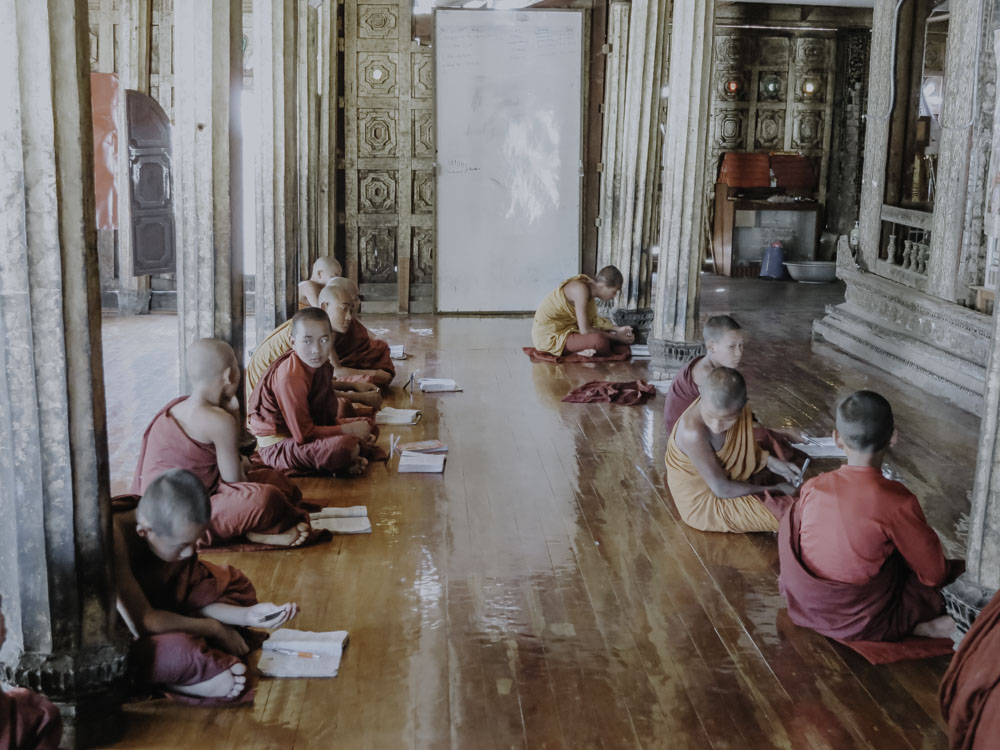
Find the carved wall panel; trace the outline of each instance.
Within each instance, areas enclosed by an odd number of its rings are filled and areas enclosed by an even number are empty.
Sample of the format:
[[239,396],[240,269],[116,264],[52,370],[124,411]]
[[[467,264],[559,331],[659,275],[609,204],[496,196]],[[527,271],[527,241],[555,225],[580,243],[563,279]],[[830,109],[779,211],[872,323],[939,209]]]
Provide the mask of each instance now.
[[824,117],[822,112],[811,111],[796,112],[793,118],[793,128],[792,147],[798,150],[811,151],[822,147],[822,142],[824,130]]
[[786,37],[762,37],[759,42],[760,47],[759,64],[759,68],[775,67],[782,70],[786,70],[788,66],[790,47],[790,40]]
[[431,311],[433,303],[434,170],[432,54],[411,39],[412,12],[409,0],[346,0],[344,7],[344,159],[345,199],[344,206],[345,256],[347,274],[358,282],[364,297],[364,310],[376,312]]
[[720,109],[716,112],[715,121],[715,139],[719,147],[724,150],[738,150],[744,147],[746,139],[746,122],[747,114],[745,110],[739,109]]
[[774,150],[782,148],[784,141],[785,109],[767,109],[758,112],[757,117],[755,140],[755,150]]

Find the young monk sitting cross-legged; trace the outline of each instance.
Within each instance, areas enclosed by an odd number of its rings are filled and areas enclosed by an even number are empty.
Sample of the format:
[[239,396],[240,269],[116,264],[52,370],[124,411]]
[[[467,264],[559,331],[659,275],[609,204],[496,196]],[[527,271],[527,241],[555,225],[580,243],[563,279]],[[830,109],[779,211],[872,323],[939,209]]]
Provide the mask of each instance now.
[[532,342],[536,350],[559,356],[574,354],[585,356],[604,356],[625,351],[635,341],[631,326],[615,326],[608,320],[598,315],[596,300],[612,301],[621,290],[624,277],[615,266],[605,266],[593,278],[582,274],[567,279],[544,299],[535,313],[532,329]]
[[[793,483],[799,479],[799,469],[792,464],[778,459],[760,448],[754,439],[752,419],[744,380],[737,371],[727,367],[718,367],[711,372],[702,384],[700,397],[684,412],[671,433],[666,454],[667,484],[682,519],[689,525],[700,530],[730,532],[777,531],[779,517],[792,498],[773,498],[771,493],[790,496],[796,492]],[[777,482],[761,474],[766,469],[787,481]]]
[[834,439],[847,456],[847,465],[809,480],[803,485],[800,497],[783,519],[779,533],[780,583],[792,622],[830,637],[846,640],[895,641],[910,635],[944,637],[952,632],[955,623],[944,612],[944,602],[938,588],[952,580],[959,571],[946,560],[937,534],[926,522],[917,498],[901,483],[884,478],[880,469],[886,449],[895,442],[896,434],[891,407],[884,397],[870,391],[858,391],[845,398],[837,407]]
[[208,494],[195,475],[179,468],[165,472],[151,482],[134,510],[114,513],[113,524],[118,610],[135,638],[130,661],[135,678],[143,684],[188,697],[226,701],[238,700],[246,688],[246,655],[264,639],[260,634],[244,628],[277,628],[298,614],[297,604],[258,603],[254,587],[244,574],[229,566],[219,566],[198,559],[194,547],[208,527],[211,511]]
[[335,328],[334,347],[337,362],[334,367],[337,378],[349,382],[368,382],[387,389],[395,375],[395,367],[392,362],[388,343],[382,340],[373,338],[370,332],[359,319],[361,300],[358,288],[354,281],[344,276],[330,281],[323,293],[320,294],[320,307],[326,310],[333,301],[330,295],[339,290],[347,294],[351,299],[352,309],[348,327],[342,331]]
[[250,429],[257,438],[259,455],[264,462],[273,468],[301,473],[361,473],[368,462],[365,457],[378,435],[372,421],[364,418],[338,419],[338,399],[332,385],[332,366],[329,361],[332,344],[331,322],[326,312],[318,308],[304,308],[292,318],[292,350],[279,357],[261,377],[249,399],[248,420]]
[[342,266],[337,260],[329,256],[320,256],[313,265],[311,277],[307,280],[300,282],[298,286],[299,295],[298,300],[299,309],[310,306],[319,307],[318,297],[324,286],[332,279],[342,276]]
[[141,496],[155,478],[168,469],[178,468],[193,471],[211,495],[212,516],[201,545],[211,546],[244,536],[251,542],[295,547],[308,539],[310,528],[308,513],[300,507],[301,493],[281,472],[262,466],[254,466],[238,452],[241,425],[236,393],[239,384],[240,370],[233,350],[227,343],[214,339],[200,339],[191,344],[186,354],[186,371],[192,387],[191,395],[174,399],[160,410],[145,431],[139,459],[130,492]]

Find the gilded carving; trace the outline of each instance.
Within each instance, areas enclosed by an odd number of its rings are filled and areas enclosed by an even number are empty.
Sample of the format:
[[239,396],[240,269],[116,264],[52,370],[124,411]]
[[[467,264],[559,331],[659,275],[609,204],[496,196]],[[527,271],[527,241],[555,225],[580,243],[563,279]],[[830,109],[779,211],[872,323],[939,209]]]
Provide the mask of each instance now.
[[820,111],[806,110],[800,110],[794,114],[793,124],[792,144],[794,148],[809,150],[822,148],[824,113]]
[[803,69],[822,68],[828,64],[829,41],[825,39],[816,37],[801,37],[796,40],[796,66]]
[[396,194],[397,172],[393,170],[359,170],[359,205],[358,210],[362,213],[394,213],[396,209]]
[[393,283],[397,280],[396,263],[396,227],[359,227],[359,241],[360,281],[364,283]]
[[731,68],[717,70],[714,74],[716,99],[722,101],[747,101],[750,95],[746,70]]
[[755,139],[755,147],[760,150],[772,150],[782,148],[784,139],[785,109],[767,109],[765,110],[758,110]]
[[358,108],[358,141],[359,157],[392,157],[396,156],[397,113],[395,109],[379,108]]
[[776,67],[783,70],[787,69],[789,57],[789,39],[785,37],[764,37],[760,39],[760,54],[759,58],[761,67]]
[[752,50],[751,39],[743,36],[728,35],[717,36],[715,54],[716,60],[721,63],[728,63],[735,67],[741,67],[749,64],[752,56]]
[[786,69],[779,71],[761,71],[759,75],[758,84],[758,101],[765,102],[784,102],[787,94],[787,84],[788,74]]
[[392,52],[363,52],[358,54],[358,95],[362,97],[394,97],[396,93],[397,71],[397,54]]
[[745,129],[747,114],[746,110],[736,109],[718,109],[715,116],[715,141],[720,148],[730,150],[742,148],[745,144]]

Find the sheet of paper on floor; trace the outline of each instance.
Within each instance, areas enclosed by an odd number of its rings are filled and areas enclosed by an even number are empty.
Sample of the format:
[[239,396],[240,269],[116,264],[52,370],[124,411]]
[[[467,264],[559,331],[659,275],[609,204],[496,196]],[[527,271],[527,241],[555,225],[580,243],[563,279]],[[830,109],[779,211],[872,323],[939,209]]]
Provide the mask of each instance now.
[[372,527],[368,516],[358,517],[317,517],[310,515],[310,523],[314,529],[324,529],[329,531],[334,534],[350,535],[353,534],[368,534],[372,533]]
[[348,640],[348,631],[311,632],[285,628],[273,632],[262,647],[262,653],[258,665],[258,670],[262,675],[274,677],[335,677],[338,672],[343,649]]
[[391,407],[383,407],[376,415],[375,420],[377,424],[404,425],[409,425],[416,424],[419,420],[421,416],[420,410],[414,409],[399,409]]
[[367,506],[361,505],[356,506],[342,507],[325,507],[314,513],[310,514],[311,518],[341,518],[364,517],[368,516]]
[[844,451],[837,447],[836,443],[833,437],[811,437],[803,434],[803,442],[794,444],[793,447],[805,453],[812,458],[846,458]]
[[417,382],[419,387],[422,392],[451,392],[462,391],[461,387],[457,385],[456,381],[452,379],[442,378],[419,378]]

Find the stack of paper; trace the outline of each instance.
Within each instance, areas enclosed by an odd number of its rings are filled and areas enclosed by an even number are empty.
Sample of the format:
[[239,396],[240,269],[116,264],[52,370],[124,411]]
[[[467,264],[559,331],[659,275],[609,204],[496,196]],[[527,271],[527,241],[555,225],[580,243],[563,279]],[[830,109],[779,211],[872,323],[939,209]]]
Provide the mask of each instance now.
[[648,345],[631,345],[631,360],[646,360],[651,359]]
[[338,671],[343,649],[348,640],[348,631],[315,632],[290,629],[279,629],[271,634],[262,647],[262,654],[258,664],[258,669],[262,675],[274,677],[335,677]]
[[383,407],[376,415],[375,420],[377,424],[404,425],[409,425],[416,424],[419,420],[421,416],[420,410],[414,409],[399,409],[391,407]]
[[406,359],[405,346],[404,344],[400,344],[396,345],[389,345],[390,354],[390,358],[394,360],[401,360]]
[[395,446],[395,450],[401,452],[425,453],[423,454],[448,453],[448,446],[441,441],[436,440],[428,440],[398,444]]
[[437,378],[419,378],[418,383],[419,387],[422,392],[454,392],[463,390],[453,379]]
[[399,473],[442,473],[444,470],[446,455],[442,453],[436,453],[432,454],[407,451],[403,451],[400,456],[398,467]]
[[310,522],[313,528],[329,530],[332,534],[356,534],[371,533],[372,529],[366,506],[354,506],[343,508],[327,507],[318,512],[310,514]]
[[833,437],[811,437],[804,434],[802,443],[793,444],[793,447],[805,453],[812,458],[846,458],[845,452],[837,447],[836,443]]

